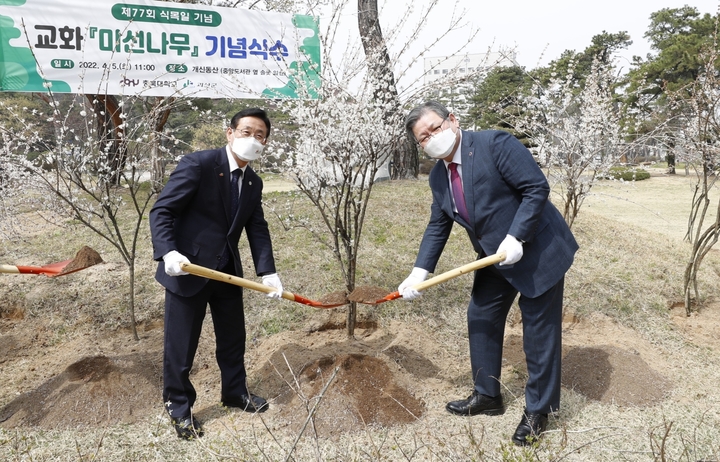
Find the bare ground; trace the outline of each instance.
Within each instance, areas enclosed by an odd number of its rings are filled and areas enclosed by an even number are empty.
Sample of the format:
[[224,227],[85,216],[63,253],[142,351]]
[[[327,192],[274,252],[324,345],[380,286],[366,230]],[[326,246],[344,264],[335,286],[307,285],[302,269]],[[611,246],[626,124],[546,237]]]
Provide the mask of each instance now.
[[[445,402],[468,392],[466,374],[465,352],[448,351],[424,329],[397,321],[381,326],[367,313],[355,338],[349,341],[341,327],[343,312],[334,313],[322,312],[302,330],[284,332],[253,342],[248,355],[252,391],[270,399],[271,411],[266,415],[270,426],[299,432],[327,383],[332,381],[315,413],[314,428],[321,437],[332,437],[373,426],[386,427],[411,423],[428,414],[442,413]],[[2,407],[0,411],[0,424],[3,428],[34,427],[50,430],[95,427],[141,421],[161,414],[162,324],[140,326],[141,342],[135,342],[127,332],[79,335],[63,344],[49,344],[41,319],[25,319],[20,312],[4,312],[0,325]],[[664,400],[675,386],[677,364],[669,363],[658,350],[633,331],[599,315],[581,321],[567,314],[564,325],[563,385],[565,389],[601,403],[640,407],[651,406]],[[192,378],[199,394],[195,412],[211,431],[222,424],[227,412],[219,403],[219,373],[212,357],[212,329],[207,322]],[[506,331],[503,378],[507,401],[523,400],[522,387],[526,376],[519,315],[515,314]],[[720,305],[715,304],[689,319],[681,306],[673,309],[673,319],[683,335],[704,348],[720,351],[720,342],[714,334],[720,329]]]
[[[375,316],[376,307],[363,308],[354,339],[348,339],[344,330],[344,308],[316,311],[311,319],[278,334],[248,338],[247,363],[252,391],[270,400],[270,411],[256,417],[220,406],[219,372],[215,363],[212,323],[207,318],[191,377],[198,393],[195,411],[208,430],[199,447],[178,442],[165,416],[161,400],[163,322],[148,320],[139,325],[140,343],[133,340],[129,330],[92,329],[92,323],[75,323],[72,332],[62,332],[63,319],[39,316],[32,308],[34,300],[53,290],[54,280],[38,276],[2,275],[5,293],[13,293],[15,281],[23,280],[24,303],[0,302],[0,460],[87,460],[81,455],[104,454],[106,460],[176,460],[176,453],[190,454],[186,460],[282,460],[300,432],[318,442],[310,453],[320,460],[451,460],[482,459],[488,447],[496,452],[488,460],[502,459],[524,404],[523,385],[526,379],[520,314],[513,310],[507,325],[502,380],[508,411],[504,417],[458,418],[444,411],[446,401],[465,397],[470,391],[469,363],[465,333],[446,328],[444,311],[462,317],[463,306],[438,306],[434,314],[381,321]],[[689,318],[681,304],[667,299],[669,322],[658,327],[674,341],[659,346],[654,335],[646,335],[598,312],[578,316],[567,305],[563,326],[563,391],[561,412],[551,420],[546,452],[526,460],[657,460],[663,452],[686,455],[684,460],[715,460],[720,449],[715,435],[720,416],[717,392],[720,315],[720,303],[711,300]],[[118,263],[102,263],[62,279],[82,278],[89,285],[107,291],[107,275],[121,273]],[[85,310],[82,293],[76,305],[64,307],[82,317]],[[663,434],[680,434],[664,448]],[[228,450],[221,445],[234,440],[241,443]],[[594,252],[590,241],[583,243],[584,253]],[[73,435],[71,444],[60,435]],[[381,444],[392,437],[392,445]],[[127,441],[138,440],[137,448]]]

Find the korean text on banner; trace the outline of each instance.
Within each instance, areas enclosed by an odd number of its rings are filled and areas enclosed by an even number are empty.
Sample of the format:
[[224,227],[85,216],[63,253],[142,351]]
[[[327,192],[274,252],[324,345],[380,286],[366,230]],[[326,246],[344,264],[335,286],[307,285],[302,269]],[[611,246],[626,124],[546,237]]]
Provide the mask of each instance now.
[[0,0],[0,91],[99,94],[225,98],[317,98],[320,79],[320,44],[316,17],[146,0],[119,3],[108,0]]

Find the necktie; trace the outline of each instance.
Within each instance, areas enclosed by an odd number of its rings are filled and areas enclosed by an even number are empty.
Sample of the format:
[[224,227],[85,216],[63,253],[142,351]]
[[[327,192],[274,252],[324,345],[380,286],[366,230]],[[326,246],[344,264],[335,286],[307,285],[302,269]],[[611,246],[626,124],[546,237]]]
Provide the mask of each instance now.
[[231,185],[230,189],[231,199],[231,217],[234,218],[237,213],[239,206],[238,181],[242,174],[242,169],[235,169],[232,173]]
[[[238,183],[239,179],[242,175],[242,170],[237,169],[231,172],[232,175],[230,188],[231,204],[231,215],[233,222],[239,207],[239,194]],[[229,261],[231,253],[230,248],[226,245],[219,261],[219,269],[223,269]]]
[[462,181],[458,172],[457,171],[457,163],[451,162],[449,166],[451,181],[451,186],[455,203],[458,213],[465,221],[469,223],[469,217],[466,206],[462,184]]

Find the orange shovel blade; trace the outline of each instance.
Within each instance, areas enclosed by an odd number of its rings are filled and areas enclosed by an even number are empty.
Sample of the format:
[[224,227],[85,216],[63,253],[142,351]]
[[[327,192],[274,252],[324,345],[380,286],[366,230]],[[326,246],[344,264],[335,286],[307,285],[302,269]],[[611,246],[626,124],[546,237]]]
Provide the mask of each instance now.
[[[24,274],[41,274],[46,276],[53,277],[59,275],[63,272],[63,270],[72,260],[72,259],[63,261],[49,264],[40,267],[30,266],[17,266],[19,273]],[[62,273],[65,274],[70,274],[68,273]]]
[[41,274],[50,277],[54,277],[69,274],[86,268],[102,262],[102,259],[96,251],[86,246],[85,246],[77,253],[76,258],[40,266],[26,266],[4,265],[0,264],[0,273],[21,274]]

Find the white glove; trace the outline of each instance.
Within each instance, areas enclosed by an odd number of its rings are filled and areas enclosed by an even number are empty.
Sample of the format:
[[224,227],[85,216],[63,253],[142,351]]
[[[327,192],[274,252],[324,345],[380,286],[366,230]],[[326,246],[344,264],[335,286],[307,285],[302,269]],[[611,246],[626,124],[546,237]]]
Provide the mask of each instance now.
[[410,301],[420,297],[422,295],[420,291],[414,289],[411,287],[424,281],[428,275],[428,271],[422,268],[414,267],[409,276],[399,285],[398,290],[404,300]]
[[163,259],[165,263],[165,273],[170,276],[177,276],[190,274],[181,269],[180,264],[183,263],[191,263],[185,256],[174,250],[164,255]]
[[499,266],[512,265],[518,262],[523,257],[523,250],[522,243],[513,236],[508,234],[497,249],[497,253],[506,252],[506,258],[504,261],[499,263]]
[[277,289],[277,291],[267,293],[267,297],[275,299],[279,299],[282,298],[283,288],[282,284],[276,272],[264,276],[262,276],[262,283],[263,285]]

